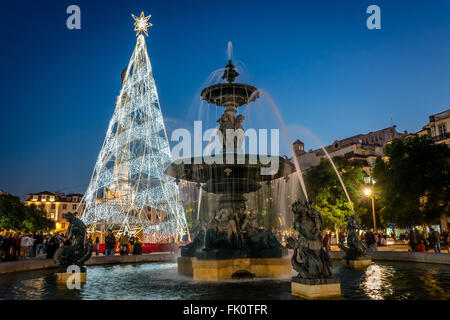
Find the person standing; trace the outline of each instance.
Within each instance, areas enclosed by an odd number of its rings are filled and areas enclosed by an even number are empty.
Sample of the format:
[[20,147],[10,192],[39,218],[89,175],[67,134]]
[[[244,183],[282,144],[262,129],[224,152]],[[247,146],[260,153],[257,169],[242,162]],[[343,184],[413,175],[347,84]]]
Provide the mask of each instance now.
[[414,253],[416,247],[418,243],[418,234],[415,228],[410,231],[409,241],[411,248],[411,249]]
[[43,252],[43,235],[41,231],[37,236],[36,239],[36,255],[39,255],[42,249]]
[[[21,239],[21,243],[20,245],[23,251],[23,256],[24,258],[28,257],[29,250],[29,246],[28,235],[24,235]],[[22,251],[21,254],[22,256]]]
[[120,237],[119,242],[121,247],[120,254],[123,255],[128,255],[128,251],[129,239],[128,232],[124,232],[126,233]]
[[111,230],[110,231],[109,229],[108,234],[105,239],[105,248],[104,255],[114,255],[115,248],[116,244],[116,240]]
[[2,247],[1,249],[4,253],[4,260],[6,261],[10,261],[11,259],[11,255],[12,239],[10,234],[6,233],[4,237],[3,236]]
[[171,253],[174,253],[175,251],[175,240],[173,235],[170,240],[170,245],[171,243],[170,249],[171,247]]
[[51,235],[47,242],[46,249],[46,258],[48,259],[52,259],[55,252],[59,245],[55,236],[53,235]]
[[95,252],[96,256],[99,256],[99,247],[100,241],[98,236],[96,236],[95,243]]
[[366,242],[368,251],[377,251],[377,240],[373,232],[372,231],[368,231],[366,234]]
[[441,253],[440,248],[440,234],[437,230],[433,230],[430,237],[433,244],[433,248],[435,253]]
[[132,234],[129,239],[130,248],[130,252],[132,255],[134,250],[135,238],[133,234]]
[[327,251],[330,251],[331,245],[331,239],[329,234],[325,231],[322,239],[322,244],[323,248]]
[[182,238],[183,244],[183,245],[187,245],[188,243],[189,237],[188,239],[188,234],[186,233],[185,232]]

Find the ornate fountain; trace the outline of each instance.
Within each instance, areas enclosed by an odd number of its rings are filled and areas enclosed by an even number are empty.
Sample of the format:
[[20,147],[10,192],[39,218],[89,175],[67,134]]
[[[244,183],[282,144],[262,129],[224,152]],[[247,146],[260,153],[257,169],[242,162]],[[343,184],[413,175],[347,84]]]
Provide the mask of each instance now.
[[238,107],[254,101],[260,97],[257,88],[246,84],[234,83],[238,74],[230,59],[222,77],[227,83],[219,83],[206,88],[201,93],[201,98],[209,103],[224,107],[225,111],[217,121],[219,124],[218,135],[222,141],[222,148],[218,155],[214,155],[215,163],[208,157],[181,159],[172,164],[166,169],[166,173],[178,181],[183,180],[194,182],[206,192],[219,195],[217,210],[210,213],[210,220],[206,230],[199,230],[192,243],[182,248],[178,264],[179,273],[192,274],[195,280],[217,280],[230,278],[240,273],[247,273],[257,277],[278,276],[291,273],[291,265],[287,253],[287,249],[283,247],[270,230],[259,227],[256,222],[257,213],[247,209],[245,194],[258,191],[263,183],[270,183],[273,179],[286,178],[295,171],[294,165],[280,156],[274,159],[279,163],[277,171],[262,175],[262,169],[270,167],[270,164],[262,164],[258,155],[245,154],[241,149],[243,136],[229,138],[234,142],[231,148],[226,142],[230,129],[238,132],[242,128],[243,115],[236,115]]

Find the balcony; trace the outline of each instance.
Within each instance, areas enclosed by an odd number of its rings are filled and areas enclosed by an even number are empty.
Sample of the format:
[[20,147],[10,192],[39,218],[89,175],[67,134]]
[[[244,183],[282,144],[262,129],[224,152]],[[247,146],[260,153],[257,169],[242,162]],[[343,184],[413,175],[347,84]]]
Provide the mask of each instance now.
[[434,136],[433,139],[435,141],[441,141],[447,139],[449,139],[450,137],[450,132],[446,132],[448,133],[437,135],[439,136]]

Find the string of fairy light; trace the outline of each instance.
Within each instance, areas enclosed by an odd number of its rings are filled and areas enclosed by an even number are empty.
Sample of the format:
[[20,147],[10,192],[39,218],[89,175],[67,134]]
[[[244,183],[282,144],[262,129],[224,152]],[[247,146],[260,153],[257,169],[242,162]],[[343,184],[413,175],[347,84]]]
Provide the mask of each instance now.
[[[148,35],[147,30],[152,24],[148,22],[150,16],[145,16],[143,11],[139,17],[133,16],[137,39],[136,46],[130,59],[115,110],[108,127],[104,142],[95,164],[91,180],[83,199],[85,206],[81,219],[87,224],[92,231],[99,229],[115,229],[120,232],[129,231],[130,233],[143,232],[153,241],[159,241],[177,234],[181,236],[187,229],[184,211],[179,198],[179,190],[173,178],[164,174],[164,170],[171,162],[171,154],[151,65],[146,46],[144,34]],[[163,213],[167,216],[162,221],[152,222],[148,215],[153,209]]]

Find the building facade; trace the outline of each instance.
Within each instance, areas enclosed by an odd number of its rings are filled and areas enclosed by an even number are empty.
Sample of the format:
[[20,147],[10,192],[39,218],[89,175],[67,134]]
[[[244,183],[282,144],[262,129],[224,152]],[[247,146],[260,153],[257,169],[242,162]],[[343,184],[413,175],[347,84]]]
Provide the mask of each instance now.
[[25,205],[34,205],[43,209],[44,209],[47,214],[47,218],[54,221],[56,227],[54,231],[65,231],[68,227],[68,222],[64,218],[64,214],[71,212],[75,212],[79,214],[83,211],[83,205],[81,202],[83,195],[79,194],[66,194],[59,192],[52,193],[47,191],[28,194],[26,200],[24,201]]
[[[360,134],[340,140],[334,141],[331,145],[324,147],[330,156],[332,158],[338,156],[342,156],[347,158],[351,161],[357,162],[361,164],[367,176],[370,176],[376,158],[383,155],[384,146],[389,142],[396,138],[406,136],[408,132],[400,133],[396,131],[396,126],[390,127],[366,134]],[[305,152],[304,147],[304,143],[297,139],[293,144],[293,145],[301,170],[307,170],[312,167],[319,165],[322,158],[326,158],[326,154],[321,148]]]
[[[429,116],[429,121],[421,130],[416,133],[418,135],[427,135],[431,137],[436,143],[444,143],[450,146],[450,109],[445,110],[445,111]],[[440,220],[440,229],[443,231],[448,231],[450,227],[450,217],[445,214],[442,214]]]
[[445,111],[429,116],[429,121],[416,135],[428,135],[434,139],[436,143],[445,143],[450,146],[450,109],[445,110]]

